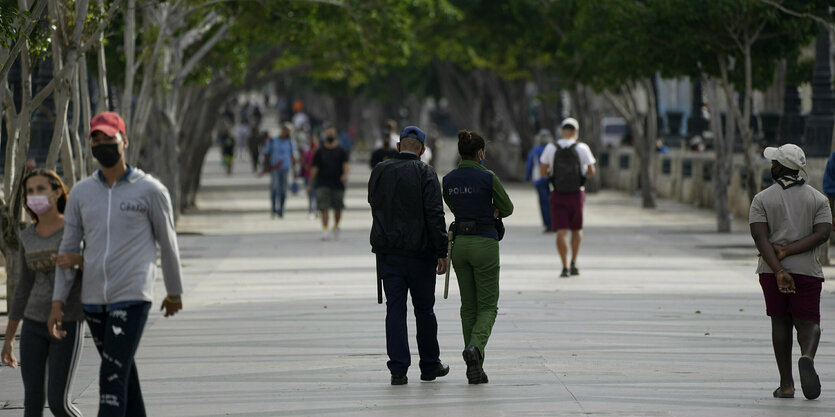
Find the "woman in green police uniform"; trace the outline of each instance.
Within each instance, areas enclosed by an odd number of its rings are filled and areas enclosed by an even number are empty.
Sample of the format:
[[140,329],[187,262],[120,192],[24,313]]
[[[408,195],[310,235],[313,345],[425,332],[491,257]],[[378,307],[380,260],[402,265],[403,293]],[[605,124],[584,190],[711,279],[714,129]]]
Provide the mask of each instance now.
[[459,286],[462,304],[460,311],[465,347],[463,354],[467,367],[467,377],[470,384],[488,383],[488,379],[483,370],[484,350],[496,319],[499,294],[499,244],[500,234],[496,226],[501,224],[498,220],[513,213],[513,205],[497,176],[483,165],[485,157],[485,141],[478,133],[464,130],[458,133],[458,149],[462,160],[458,167],[443,178],[443,198],[455,216],[455,239],[451,257]]

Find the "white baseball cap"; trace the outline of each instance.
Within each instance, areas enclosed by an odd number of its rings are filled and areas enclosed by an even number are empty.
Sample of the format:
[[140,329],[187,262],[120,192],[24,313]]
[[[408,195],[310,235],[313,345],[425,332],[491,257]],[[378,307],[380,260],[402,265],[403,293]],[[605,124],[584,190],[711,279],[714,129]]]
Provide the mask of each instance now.
[[773,161],[775,160],[782,165],[790,169],[801,171],[804,176],[806,176],[805,168],[806,164],[806,159],[805,154],[799,146],[792,144],[786,144],[779,147],[769,147],[764,150],[763,154],[765,158]]
[[561,124],[561,128],[564,128],[569,126],[576,130],[579,130],[579,124],[577,120],[574,118],[570,117],[565,119],[564,119]]

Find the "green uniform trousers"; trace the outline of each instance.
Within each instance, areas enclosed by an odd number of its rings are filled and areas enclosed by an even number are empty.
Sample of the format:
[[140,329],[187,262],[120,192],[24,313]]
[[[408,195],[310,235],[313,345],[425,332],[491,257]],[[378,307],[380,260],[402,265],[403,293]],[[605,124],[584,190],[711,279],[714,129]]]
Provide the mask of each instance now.
[[499,296],[499,242],[493,238],[466,235],[456,236],[451,256],[459,287],[461,299],[460,313],[465,346],[476,346],[481,353],[483,365],[485,348],[492,330],[497,314],[497,304]]

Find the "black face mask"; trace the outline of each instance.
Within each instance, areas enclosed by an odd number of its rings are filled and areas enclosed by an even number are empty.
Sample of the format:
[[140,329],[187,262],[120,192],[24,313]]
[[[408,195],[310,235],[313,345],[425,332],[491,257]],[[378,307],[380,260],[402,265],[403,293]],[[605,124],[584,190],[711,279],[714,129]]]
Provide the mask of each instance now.
[[121,158],[118,148],[118,142],[113,144],[103,144],[95,146],[91,148],[92,155],[98,160],[102,167],[109,168],[117,164]]
[[326,142],[331,143],[333,143],[335,141],[335,137],[331,136],[329,136],[325,138]]

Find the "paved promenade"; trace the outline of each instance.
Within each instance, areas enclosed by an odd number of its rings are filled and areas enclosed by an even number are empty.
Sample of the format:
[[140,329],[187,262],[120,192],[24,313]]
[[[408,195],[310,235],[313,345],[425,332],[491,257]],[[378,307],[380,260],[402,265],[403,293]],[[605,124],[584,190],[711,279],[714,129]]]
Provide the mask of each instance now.
[[[184,311],[173,318],[162,318],[158,310],[164,286],[157,284],[157,301],[136,358],[149,415],[154,416],[580,416],[835,416],[835,347],[830,329],[835,327],[835,281],[825,284],[822,306],[823,337],[816,362],[824,389],[819,401],[802,400],[797,376],[798,399],[780,401],[770,396],[779,383],[770,343],[770,327],[755,274],[755,252],[745,223],[736,223],[734,235],[716,235],[712,213],[664,201],[655,211],[640,210],[638,198],[608,191],[588,197],[585,240],[579,264],[582,276],[561,280],[552,234],[542,234],[533,189],[526,185],[508,187],[517,211],[506,221],[507,235],[501,245],[502,267],[499,315],[485,355],[490,384],[469,387],[465,380],[458,310],[458,290],[453,280],[448,301],[442,299],[442,279],[438,282],[436,310],[442,359],[451,365],[451,375],[430,383],[420,382],[417,366],[411,367],[409,385],[392,388],[385,365],[384,306],[376,304],[374,262],[368,242],[370,214],[365,198],[368,168],[353,166],[341,240],[321,242],[318,220],[308,219],[304,197],[291,197],[285,219],[270,220],[266,178],[255,178],[239,160],[231,177],[222,174],[217,153],[209,155],[198,210],[181,218],[178,226],[185,278]],[[98,401],[97,377],[98,357],[89,337],[73,391],[85,416],[95,415]],[[18,371],[3,366],[0,370],[0,417],[22,415],[23,390]],[[418,360],[413,336],[413,362]]]

